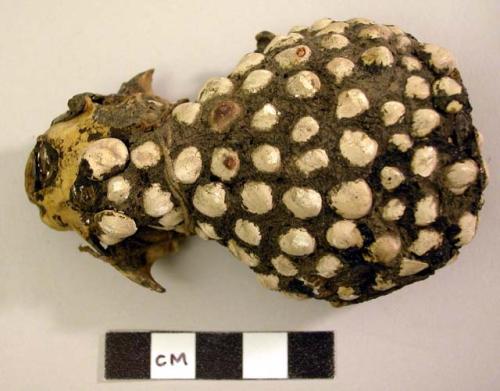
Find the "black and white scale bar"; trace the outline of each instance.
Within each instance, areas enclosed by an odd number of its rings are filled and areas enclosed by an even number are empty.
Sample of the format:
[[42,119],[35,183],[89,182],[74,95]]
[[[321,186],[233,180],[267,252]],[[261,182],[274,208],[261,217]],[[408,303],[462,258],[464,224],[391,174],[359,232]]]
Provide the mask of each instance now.
[[111,332],[106,334],[105,363],[105,377],[110,380],[115,379],[231,379],[235,380],[250,379],[311,379],[334,378],[334,332],[206,332]]

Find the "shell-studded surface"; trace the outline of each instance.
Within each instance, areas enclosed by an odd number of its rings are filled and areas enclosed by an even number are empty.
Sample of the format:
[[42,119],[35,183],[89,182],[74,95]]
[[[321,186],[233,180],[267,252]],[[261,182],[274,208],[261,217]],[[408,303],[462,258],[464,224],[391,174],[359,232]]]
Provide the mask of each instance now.
[[343,305],[373,298],[429,276],[456,256],[459,248],[471,240],[475,232],[486,176],[479,149],[478,133],[472,125],[468,97],[452,55],[440,47],[422,43],[394,26],[378,25],[362,18],[344,22],[322,19],[307,27],[295,27],[285,37],[262,32],[258,37],[258,50],[244,56],[229,76],[212,78],[202,87],[196,102],[182,102],[174,108],[168,123],[172,139],[169,150],[174,178],[188,203],[198,236],[218,241],[255,272],[263,286],[297,297],[313,297],[330,301],[333,305]]
[[138,232],[150,229],[171,230],[183,222],[183,215],[179,203],[171,193],[168,185],[165,180],[165,168],[160,121],[166,109],[164,104],[156,99],[144,99],[139,96],[134,104],[146,113],[148,119],[138,118],[128,124],[118,124],[108,113],[131,110],[125,105],[119,109],[114,105],[97,107],[93,116],[103,124],[109,126],[110,130],[106,132],[97,132],[90,137],[79,162],[78,173],[71,188],[69,200],[72,205],[78,208],[83,220],[89,220],[91,240],[105,246],[113,246],[134,235]]

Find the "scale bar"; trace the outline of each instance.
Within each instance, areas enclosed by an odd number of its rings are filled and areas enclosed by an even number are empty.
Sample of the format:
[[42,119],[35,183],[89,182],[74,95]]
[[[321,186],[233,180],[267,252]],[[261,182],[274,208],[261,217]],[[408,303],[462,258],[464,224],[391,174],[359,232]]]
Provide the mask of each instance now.
[[110,332],[106,334],[105,355],[105,378],[109,380],[144,379],[200,379],[239,380],[262,379],[274,380],[283,379],[325,379],[334,377],[334,332],[320,332],[141,332]]

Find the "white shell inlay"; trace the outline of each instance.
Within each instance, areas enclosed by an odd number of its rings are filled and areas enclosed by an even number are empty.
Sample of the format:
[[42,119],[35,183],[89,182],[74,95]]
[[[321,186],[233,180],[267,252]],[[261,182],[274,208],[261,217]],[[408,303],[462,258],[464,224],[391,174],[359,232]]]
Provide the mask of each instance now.
[[362,167],[366,166],[374,160],[377,154],[378,146],[377,142],[371,138],[365,133],[361,131],[357,131],[345,130],[342,135],[339,142],[339,146],[342,156],[348,160],[353,166]]
[[208,79],[203,86],[198,95],[198,101],[202,103],[211,99],[217,96],[224,95],[232,93],[234,86],[230,79],[223,77],[214,77]]
[[341,92],[338,99],[338,103],[336,111],[336,115],[338,119],[347,118],[352,118],[364,112],[369,109],[370,105],[368,100],[365,94],[359,89],[351,89],[346,91]]
[[178,207],[172,210],[161,217],[158,221],[162,228],[168,230],[172,230],[184,220],[184,216],[182,210],[182,208]]
[[327,230],[326,237],[327,240],[330,245],[339,249],[347,249],[353,247],[359,247],[359,248],[363,246],[363,238],[361,234],[355,223],[349,220],[342,220],[336,222]]
[[423,51],[431,55],[429,63],[437,71],[444,74],[448,74],[452,72],[456,67],[456,61],[453,55],[447,50],[443,48],[433,44],[424,44],[423,47]]
[[435,110],[431,109],[417,109],[413,114],[412,130],[411,134],[415,137],[424,137],[428,135],[436,128],[440,125],[441,120],[439,114]]
[[396,189],[405,179],[404,174],[396,167],[386,166],[381,170],[380,175],[381,183],[384,188],[390,191]]
[[109,201],[119,204],[125,201],[129,196],[131,188],[130,182],[121,176],[115,176],[108,181],[107,186],[107,197]]
[[263,214],[269,212],[273,207],[272,190],[270,186],[262,182],[246,182],[243,187],[241,194],[243,206],[252,213],[257,214]]
[[405,88],[405,95],[410,98],[413,98],[422,100],[427,99],[430,95],[430,86],[428,82],[423,78],[419,76],[410,76],[407,81]]
[[373,257],[372,261],[388,265],[396,258],[399,253],[401,249],[401,240],[399,236],[392,234],[386,234],[379,237],[371,244],[369,248],[371,253]]
[[404,277],[413,275],[418,273],[423,270],[427,269],[429,266],[427,263],[417,260],[407,258],[403,258],[401,261],[400,267],[399,276]]
[[216,233],[214,226],[208,223],[202,222],[198,222],[196,228],[195,226],[195,231],[197,235],[201,238],[205,240],[221,240],[220,236]]
[[227,244],[228,250],[237,258],[246,265],[250,267],[255,267],[259,265],[260,261],[259,257],[257,255],[248,252],[238,245],[234,239],[230,239]]
[[321,83],[319,77],[314,73],[310,71],[300,71],[292,76],[287,80],[286,89],[288,93],[294,97],[299,98],[311,98],[318,92],[321,87]]
[[381,25],[371,25],[360,30],[357,37],[361,38],[374,40],[378,39],[389,40],[394,33],[388,27]]
[[263,274],[257,273],[256,276],[257,280],[264,288],[275,291],[275,290],[279,290],[279,277],[276,276],[271,274]]
[[306,142],[318,133],[319,129],[319,124],[314,118],[310,116],[306,116],[299,119],[292,129],[291,136],[293,141],[301,143]]
[[381,108],[381,113],[383,121],[385,126],[391,126],[401,122],[404,116],[406,110],[404,105],[400,102],[396,101],[390,101],[385,103]]
[[442,243],[442,234],[434,230],[430,229],[423,229],[418,232],[417,239],[413,242],[409,248],[410,251],[419,256],[421,256],[427,253],[431,250],[438,248]]
[[279,255],[271,260],[271,262],[275,268],[278,273],[284,276],[290,277],[294,276],[298,273],[298,269],[288,257],[283,255]]
[[355,293],[354,289],[355,288],[342,286],[337,289],[337,294],[341,300],[348,301],[356,300],[360,296]]
[[266,57],[261,53],[257,53],[253,52],[244,55],[235,68],[232,73],[234,75],[241,75],[245,73],[249,70],[259,65]]
[[412,56],[404,56],[401,61],[403,66],[410,72],[419,71],[422,69],[422,65],[420,61],[416,58]]
[[477,216],[476,216],[469,212],[465,212],[458,220],[458,226],[460,227],[460,231],[455,237],[458,241],[457,245],[462,246],[467,244],[471,242],[474,237],[476,233],[478,220]]
[[282,251],[290,255],[295,256],[302,256],[307,255],[313,253],[316,245],[315,239],[308,233],[306,229],[302,228],[291,228],[286,234],[282,235],[279,239],[279,244]]
[[193,102],[186,102],[178,105],[172,110],[172,114],[175,119],[179,122],[183,123],[187,125],[192,125],[196,121],[199,116],[201,109],[201,104]]
[[383,46],[373,47],[367,50],[363,53],[361,57],[364,64],[369,66],[374,65],[382,67],[391,67],[394,62],[394,57],[391,51],[387,47]]
[[435,82],[433,85],[433,91],[434,95],[438,95],[443,94],[447,96],[452,96],[461,94],[463,89],[461,85],[455,80],[449,77],[443,77]]
[[197,186],[193,199],[193,204],[196,209],[203,214],[210,217],[220,217],[227,211],[226,198],[226,192],[222,183],[213,182],[203,185]]
[[169,212],[173,209],[174,205],[171,199],[171,193],[162,189],[160,183],[153,183],[150,187],[145,190],[143,196],[143,203],[144,211],[150,216],[155,217],[159,217],[164,215]]
[[290,46],[299,42],[305,38],[301,34],[297,33],[290,33],[284,36],[282,35],[276,35],[270,42],[264,50],[264,55],[271,51],[275,49],[284,48],[282,47]]
[[402,133],[395,133],[397,134],[393,134],[389,140],[389,142],[393,144],[402,152],[406,152],[413,146],[413,142],[409,135]]
[[310,58],[311,54],[311,49],[307,46],[303,45],[299,45],[291,48],[286,49],[276,55],[274,58],[281,68],[286,69],[291,69],[299,66],[308,62]]
[[364,179],[358,179],[356,180],[342,183],[340,186],[331,190],[329,195],[330,199],[330,205],[338,214],[347,219],[357,219],[366,215],[370,212],[372,205],[372,192],[369,186]]
[[323,28],[314,35],[319,36],[332,33],[343,34],[345,31],[349,26],[349,24],[342,22],[338,21],[340,22],[335,22],[331,23],[325,27]]
[[273,78],[274,74],[267,70],[262,69],[256,70],[250,72],[242,84],[241,89],[249,93],[256,93],[262,91],[270,83]]
[[243,241],[250,245],[254,246],[258,246],[262,238],[260,230],[258,226],[254,223],[250,221],[242,219],[237,219],[234,230],[236,235]]
[[457,195],[461,195],[466,191],[468,187],[476,181],[479,171],[477,163],[470,159],[468,159],[463,161],[455,163],[449,166],[445,170],[445,184],[449,190],[453,193]]
[[438,161],[438,157],[436,149],[433,147],[427,146],[416,149],[411,162],[411,168],[414,173],[423,177],[429,177],[434,171],[437,165]]
[[272,145],[265,144],[259,146],[252,151],[251,157],[253,164],[257,170],[267,173],[275,173],[280,169],[281,165],[281,157],[280,150]]
[[299,170],[307,176],[312,172],[322,168],[328,167],[329,159],[324,149],[313,149],[304,153],[298,157],[295,163]]
[[92,172],[92,179],[98,180],[102,180],[105,175],[110,173],[114,170],[123,168],[126,164],[128,160],[129,154],[127,147],[122,141],[116,138],[104,138],[90,142],[83,154],[82,158],[86,160]]
[[260,109],[255,113],[252,119],[251,123],[251,127],[259,131],[269,131],[278,123],[280,113],[278,111],[271,103],[267,103]]
[[433,223],[437,219],[439,210],[439,203],[437,198],[433,195],[428,195],[417,201],[414,214],[415,224],[419,226],[424,226]]
[[317,20],[310,26],[309,30],[313,32],[324,29],[325,28],[331,24],[333,22],[331,18],[322,18]]
[[136,222],[133,219],[122,213],[111,210],[104,210],[95,215],[99,228],[101,231],[99,238],[103,244],[109,245],[113,245],[118,243],[124,239],[135,234],[137,230]]
[[144,169],[156,166],[161,158],[161,153],[160,148],[157,144],[152,141],[147,141],[135,148],[131,152],[131,160],[134,165],[139,169]]
[[335,77],[335,82],[337,85],[341,84],[344,79],[352,75],[355,65],[351,60],[341,57],[336,57],[326,64],[327,71]]
[[320,212],[322,207],[322,199],[320,194],[316,191],[312,189],[300,187],[292,187],[283,194],[283,202],[288,209],[293,213],[296,218],[305,219],[317,216]]
[[382,210],[382,216],[384,220],[389,221],[396,221],[400,219],[403,215],[405,211],[406,207],[402,201],[397,198],[392,198],[394,199],[389,200]]
[[324,47],[323,48],[331,50],[332,49],[341,49],[349,45],[349,40],[345,36],[340,34],[332,33],[333,34],[328,34],[323,36],[320,42],[320,46]]
[[342,267],[342,263],[339,258],[332,254],[322,256],[317,262],[316,265],[316,270],[319,275],[325,278],[333,278]]
[[197,148],[193,146],[190,146],[182,150],[174,161],[173,166],[175,179],[184,184],[191,184],[195,183],[199,176],[201,172],[202,167],[202,163],[201,154]]
[[220,147],[221,148],[215,148],[212,155],[211,166],[211,171],[214,175],[219,177],[222,181],[228,181],[232,179],[238,173],[240,166],[240,161],[237,152],[232,149]]

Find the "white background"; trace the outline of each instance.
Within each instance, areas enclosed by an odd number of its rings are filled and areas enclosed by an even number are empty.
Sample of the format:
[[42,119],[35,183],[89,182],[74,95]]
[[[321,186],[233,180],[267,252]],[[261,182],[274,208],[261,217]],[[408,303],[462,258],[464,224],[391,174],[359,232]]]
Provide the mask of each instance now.
[[288,378],[288,337],[287,333],[244,333],[242,337],[242,356],[243,360],[242,371],[242,377],[249,379],[267,379]]
[[[455,390],[491,391],[500,389],[500,224],[500,190],[497,169],[500,163],[499,0],[381,1],[290,1],[251,0],[243,1],[0,1],[0,202],[0,390],[278,390]],[[207,77],[227,74],[243,54],[254,49],[254,34],[263,29],[284,33],[294,24],[307,24],[326,16],[341,20],[362,15],[381,22],[397,24],[423,41],[433,41],[454,51],[473,104],[475,125],[483,131],[486,140],[484,152],[492,173],[477,239],[463,250],[457,263],[438,272],[436,276],[375,301],[337,310],[320,301],[295,302],[258,286],[251,272],[218,244],[192,239],[179,254],[156,264],[153,274],[169,291],[162,296],[132,284],[107,265],[75,250],[81,242],[74,233],[59,233],[48,229],[39,221],[36,208],[28,203],[23,190],[23,166],[37,135],[46,130],[51,119],[65,110],[68,97],[83,91],[111,93],[129,76],[151,67],[156,67],[155,89],[169,100],[193,96]],[[103,336],[107,330],[152,330],[254,331],[267,330],[336,330],[336,378],[332,381],[262,381],[220,382],[203,381],[103,382]]]
[[[194,379],[196,371],[196,337],[195,333],[151,333],[150,376],[153,379]],[[157,359],[159,355],[163,356],[160,362],[164,365],[159,367]],[[172,358],[179,360],[172,366]],[[185,360],[182,359],[181,353],[185,355]]]

